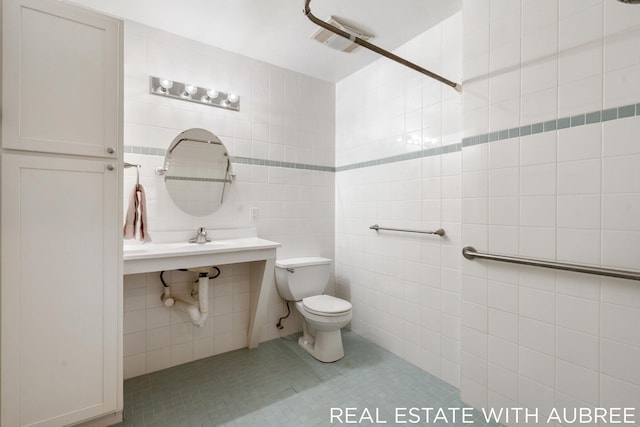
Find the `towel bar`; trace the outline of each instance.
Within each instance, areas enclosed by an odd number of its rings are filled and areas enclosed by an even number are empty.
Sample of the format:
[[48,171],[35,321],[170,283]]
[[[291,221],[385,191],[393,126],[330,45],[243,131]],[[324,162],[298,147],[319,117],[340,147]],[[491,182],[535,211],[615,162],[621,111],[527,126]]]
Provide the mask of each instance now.
[[134,164],[126,162],[124,162],[123,165],[124,168],[136,167],[136,184],[139,184],[139,180],[140,176],[139,172],[141,167],[143,167],[139,164]]

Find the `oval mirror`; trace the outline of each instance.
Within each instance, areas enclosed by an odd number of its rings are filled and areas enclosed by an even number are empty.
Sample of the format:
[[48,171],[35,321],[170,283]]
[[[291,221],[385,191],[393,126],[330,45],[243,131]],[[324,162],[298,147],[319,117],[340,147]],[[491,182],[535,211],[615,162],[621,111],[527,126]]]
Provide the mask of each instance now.
[[217,136],[205,129],[193,128],[182,132],[172,141],[166,153],[164,165],[165,184],[171,198],[181,210],[191,215],[200,217],[208,215],[218,210],[221,206],[229,190],[233,175],[227,149]]

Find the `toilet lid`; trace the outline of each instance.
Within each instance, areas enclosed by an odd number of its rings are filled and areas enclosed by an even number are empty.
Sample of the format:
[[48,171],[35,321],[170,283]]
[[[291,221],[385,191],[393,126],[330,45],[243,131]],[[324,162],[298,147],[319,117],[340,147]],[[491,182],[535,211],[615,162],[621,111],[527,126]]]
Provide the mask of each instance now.
[[321,315],[323,314],[333,315],[346,312],[352,309],[351,303],[345,300],[328,295],[316,295],[318,296],[307,297],[302,300],[305,309],[312,313]]

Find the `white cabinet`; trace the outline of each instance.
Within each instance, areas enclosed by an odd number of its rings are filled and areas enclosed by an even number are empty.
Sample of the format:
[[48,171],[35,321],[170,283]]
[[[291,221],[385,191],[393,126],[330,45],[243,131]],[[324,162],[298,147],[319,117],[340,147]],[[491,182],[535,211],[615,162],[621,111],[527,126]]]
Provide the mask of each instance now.
[[0,208],[0,424],[4,427],[35,426],[63,426],[91,420],[98,426],[117,420],[122,408],[122,22],[55,0],[2,0],[2,123]]
[[117,195],[118,174],[105,168],[106,161],[4,153],[2,157],[2,383],[2,426],[61,426],[116,410],[118,381],[119,270],[118,247],[120,241],[114,230],[119,229]]
[[121,22],[57,1],[35,0],[3,0],[3,105],[2,144],[4,148],[93,156],[117,157],[118,126],[121,114],[119,91],[121,60]]

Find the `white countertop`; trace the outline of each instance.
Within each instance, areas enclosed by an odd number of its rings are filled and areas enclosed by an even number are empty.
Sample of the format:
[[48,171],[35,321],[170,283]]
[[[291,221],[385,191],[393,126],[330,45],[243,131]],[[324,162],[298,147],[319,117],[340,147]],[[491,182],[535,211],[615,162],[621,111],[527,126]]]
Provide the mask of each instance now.
[[123,252],[123,261],[182,256],[189,256],[205,254],[212,254],[241,251],[263,249],[271,249],[281,247],[279,243],[266,240],[255,237],[245,238],[221,240],[216,240],[202,244],[184,242],[170,243],[148,243],[141,245],[135,245],[125,246]]
[[183,242],[168,242],[125,245],[123,249],[123,271],[125,275],[167,270],[239,263],[271,259],[276,260],[276,250],[281,244],[256,237],[240,237],[242,238],[222,239],[202,244]]

